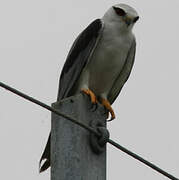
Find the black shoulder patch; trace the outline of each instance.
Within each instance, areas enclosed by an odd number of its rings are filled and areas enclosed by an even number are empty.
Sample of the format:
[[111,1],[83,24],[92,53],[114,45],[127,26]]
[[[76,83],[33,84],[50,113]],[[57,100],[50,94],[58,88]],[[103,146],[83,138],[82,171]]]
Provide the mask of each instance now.
[[58,94],[57,101],[58,101],[63,98],[70,96],[73,91],[75,84],[78,80],[82,71],[85,66],[92,51],[95,46],[95,45],[100,34],[99,33],[103,28],[103,24],[101,20],[97,19],[91,23],[77,38],[73,44],[70,50],[63,68],[60,78]]
[[64,65],[64,67],[62,71],[62,72],[61,76],[62,75],[67,72],[68,72],[68,71],[73,64],[73,60],[74,62],[75,60],[79,54],[89,43],[92,38],[96,38],[98,35],[99,31],[101,28],[102,27],[102,23],[100,19],[97,19],[91,23],[79,36],[75,44],[72,48],[71,53],[69,54],[67,59]]

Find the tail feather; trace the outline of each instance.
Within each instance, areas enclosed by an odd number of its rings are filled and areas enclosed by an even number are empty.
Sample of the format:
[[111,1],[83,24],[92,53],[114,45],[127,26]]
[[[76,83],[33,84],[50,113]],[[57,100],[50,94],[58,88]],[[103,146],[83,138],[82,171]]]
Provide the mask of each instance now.
[[46,159],[42,166],[40,166],[39,170],[39,174],[40,173],[44,171],[50,167],[50,161]]
[[[46,146],[44,151],[41,157],[39,164],[39,171],[40,173],[44,171],[49,168],[51,163],[50,160],[50,145],[51,133],[50,133]],[[42,164],[41,164],[44,159],[46,161]]]

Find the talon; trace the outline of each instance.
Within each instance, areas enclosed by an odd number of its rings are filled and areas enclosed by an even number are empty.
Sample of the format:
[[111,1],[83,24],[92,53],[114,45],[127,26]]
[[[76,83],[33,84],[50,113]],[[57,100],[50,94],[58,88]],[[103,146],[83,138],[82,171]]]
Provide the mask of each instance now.
[[97,99],[94,93],[89,89],[81,89],[82,92],[90,96],[90,97],[92,104],[97,104]]
[[101,102],[104,107],[108,110],[111,115],[111,119],[107,121],[113,121],[111,120],[115,119],[115,114],[108,100],[107,100],[103,98],[102,97],[102,102]]

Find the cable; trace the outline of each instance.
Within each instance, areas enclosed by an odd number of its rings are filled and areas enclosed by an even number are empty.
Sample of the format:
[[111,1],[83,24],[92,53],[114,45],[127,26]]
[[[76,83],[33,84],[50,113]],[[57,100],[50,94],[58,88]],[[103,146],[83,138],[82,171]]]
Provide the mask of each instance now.
[[1,82],[0,81],[0,86],[19,96],[24,98],[25,99],[30,101],[50,111],[58,115],[63,117],[80,126],[93,133],[98,136],[99,136],[101,135],[92,128],[80,122],[79,122],[75,119],[67,115],[62,113],[55,109],[49,106],[44,103],[43,103],[38,100],[34,99],[34,98],[27,95],[7,85]]
[[124,147],[113,141],[114,140],[109,139],[108,142],[109,143],[122,151],[136,159],[143,163],[151,168],[167,177],[172,180],[179,180],[179,179],[168,173],[155,165],[148,161],[136,154],[130,151]]
[[[65,118],[78,125],[93,133],[99,137],[100,135],[99,133],[92,128],[80,122],[79,122],[75,119],[67,115],[62,113],[55,109],[49,106],[44,103],[40,102],[40,101],[33,98],[11,87],[1,82],[0,81],[0,86],[8,90],[13,93],[26,99],[54,113]],[[134,153],[125,148],[117,143],[110,139],[108,139],[108,143],[109,143],[117,148],[122,151],[136,159],[143,163],[151,168],[167,177],[172,180],[179,180],[179,179],[170,174],[153,164],[146,160]]]

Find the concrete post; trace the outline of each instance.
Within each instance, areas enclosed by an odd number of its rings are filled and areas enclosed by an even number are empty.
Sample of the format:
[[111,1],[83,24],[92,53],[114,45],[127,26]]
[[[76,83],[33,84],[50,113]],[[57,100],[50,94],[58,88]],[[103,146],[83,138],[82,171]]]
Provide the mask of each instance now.
[[[52,118],[51,141],[51,180],[106,180],[106,150],[102,153],[98,155],[93,152],[90,145],[89,140],[90,133],[88,131],[69,121],[64,118],[52,113]],[[90,103],[89,97],[83,94],[79,94],[79,95],[68,98],[60,102],[54,103],[52,106],[56,109],[73,117],[79,121],[85,123],[89,125],[91,120],[100,120],[105,123],[106,117],[105,111],[103,107],[97,104],[96,110]]]

